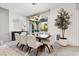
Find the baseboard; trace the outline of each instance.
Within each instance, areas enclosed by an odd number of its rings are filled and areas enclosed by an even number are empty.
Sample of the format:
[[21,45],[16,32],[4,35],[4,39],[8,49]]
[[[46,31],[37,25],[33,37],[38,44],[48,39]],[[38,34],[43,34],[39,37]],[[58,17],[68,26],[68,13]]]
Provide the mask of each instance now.
[[69,45],[67,46],[75,47],[79,47],[79,45]]

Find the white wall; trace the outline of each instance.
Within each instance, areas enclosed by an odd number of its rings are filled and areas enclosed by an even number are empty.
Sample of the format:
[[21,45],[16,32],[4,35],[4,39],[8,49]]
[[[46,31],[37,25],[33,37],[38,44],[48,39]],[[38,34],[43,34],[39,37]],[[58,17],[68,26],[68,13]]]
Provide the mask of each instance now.
[[51,34],[56,34],[54,35],[61,34],[61,30],[60,30],[54,25],[55,21],[56,18],[58,13],[56,12],[62,8],[66,9],[66,10],[70,12],[68,13],[72,16],[71,17],[70,19],[71,23],[68,29],[66,30],[65,37],[69,39],[67,39],[68,41],[68,43],[69,45],[78,46],[77,32],[77,21],[76,8],[76,4],[71,4],[73,3],[69,4],[65,3],[67,4],[62,4],[58,6],[51,9],[50,12],[49,20],[48,23],[49,21],[48,26],[49,28],[48,29]]
[[[26,25],[26,27],[25,30],[27,31],[27,18],[25,16],[22,16],[12,11],[9,11],[9,31],[21,31],[22,27],[25,25]],[[18,24],[18,22],[20,22],[20,24]],[[15,22],[17,22],[17,24]],[[22,23],[21,23],[22,22]],[[15,25],[16,25],[16,26]],[[19,26],[20,25],[20,26]],[[17,28],[18,27],[18,28]]]
[[24,30],[27,31],[28,30],[28,26],[27,19],[26,17],[14,12],[15,11],[10,11],[9,9],[9,28],[10,38],[11,40],[11,32],[14,31],[22,31],[22,28],[24,28],[24,24],[26,26]]
[[0,41],[3,41],[4,42],[9,40],[9,32],[8,34],[9,30],[9,25],[8,27],[9,23],[9,11],[6,9],[0,7]]
[[79,2],[77,5],[76,3],[76,8],[77,12],[76,10],[77,16],[77,32],[78,44],[79,46],[79,35],[78,37],[79,33]]

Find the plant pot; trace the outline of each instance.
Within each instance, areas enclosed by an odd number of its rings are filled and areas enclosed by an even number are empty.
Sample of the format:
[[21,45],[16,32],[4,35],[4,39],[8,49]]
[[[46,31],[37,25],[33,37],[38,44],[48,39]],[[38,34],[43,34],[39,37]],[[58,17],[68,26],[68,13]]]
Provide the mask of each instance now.
[[61,46],[67,46],[68,45],[67,38],[60,38],[58,42]]

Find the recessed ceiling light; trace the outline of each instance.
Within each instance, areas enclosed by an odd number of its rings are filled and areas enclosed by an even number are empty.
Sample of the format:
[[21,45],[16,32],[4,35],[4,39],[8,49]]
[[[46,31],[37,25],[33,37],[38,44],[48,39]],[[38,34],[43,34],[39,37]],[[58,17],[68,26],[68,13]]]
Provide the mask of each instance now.
[[38,3],[32,3],[32,5],[36,5]]

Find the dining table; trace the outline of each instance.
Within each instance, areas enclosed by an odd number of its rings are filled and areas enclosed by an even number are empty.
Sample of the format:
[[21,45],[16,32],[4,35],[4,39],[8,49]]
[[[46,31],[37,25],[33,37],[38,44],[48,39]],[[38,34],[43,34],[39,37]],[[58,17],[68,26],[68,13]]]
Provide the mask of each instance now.
[[47,36],[36,36],[36,38],[39,42],[44,41],[42,40],[48,41],[48,38],[51,36],[49,35]]
[[45,49],[45,47],[47,47],[50,54],[50,51],[51,53],[49,46],[48,48],[48,44],[42,42],[46,41],[50,41],[47,39],[50,38],[50,34],[49,36],[36,36],[36,38],[38,41],[43,43],[42,47],[44,47],[41,49]]

